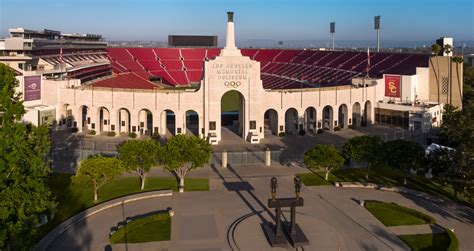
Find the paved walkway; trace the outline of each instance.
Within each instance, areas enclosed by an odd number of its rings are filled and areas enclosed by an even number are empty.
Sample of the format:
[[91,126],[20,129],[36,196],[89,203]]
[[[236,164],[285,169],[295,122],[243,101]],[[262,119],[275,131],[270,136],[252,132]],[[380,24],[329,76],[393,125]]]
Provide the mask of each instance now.
[[411,225],[401,226],[389,227],[390,231],[394,232],[397,235],[410,235],[423,234],[440,233],[444,233],[445,229],[442,227],[438,225],[434,224],[424,224],[422,225]]
[[[272,249],[268,244],[261,227],[263,222],[271,222],[275,212],[266,208],[266,201],[270,196],[269,181],[271,176],[277,176],[279,184],[277,196],[282,197],[294,196],[293,175],[305,171],[301,167],[274,166],[270,167],[260,166],[241,167],[233,168],[207,167],[190,174],[194,177],[206,177],[210,179],[210,192],[200,192],[176,193],[171,197],[145,200],[127,204],[90,217],[67,231],[53,243],[49,250],[237,250],[287,250],[285,249]],[[397,237],[398,231],[384,226],[363,207],[359,206],[358,201],[371,199],[395,203],[418,210],[434,217],[441,226],[454,229],[460,243],[461,250],[474,250],[474,242],[472,236],[474,229],[474,211],[464,206],[430,197],[415,197],[405,194],[368,189],[348,188],[338,188],[330,186],[303,187],[301,193],[305,201],[305,207],[297,209],[297,221],[310,240],[310,245],[304,250],[408,250],[407,246]],[[108,246],[108,234],[111,228],[127,217],[165,209],[172,206],[176,214],[172,222],[172,241],[133,245],[118,245]],[[152,176],[170,175],[157,169],[151,173]],[[289,211],[284,209],[283,214],[288,219]]]

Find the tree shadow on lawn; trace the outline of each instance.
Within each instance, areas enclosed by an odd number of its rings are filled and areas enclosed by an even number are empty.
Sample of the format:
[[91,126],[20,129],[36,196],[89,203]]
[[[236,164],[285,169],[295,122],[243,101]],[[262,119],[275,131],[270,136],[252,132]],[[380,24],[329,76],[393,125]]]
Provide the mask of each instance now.
[[441,185],[432,180],[429,180],[423,177],[408,174],[407,185],[403,185],[404,174],[388,168],[382,168],[375,170],[371,170],[368,181],[365,178],[366,169],[337,170],[329,177],[332,182],[340,181],[357,182],[367,182],[407,188],[416,191],[415,194],[401,192],[400,194],[427,211],[447,219],[452,218],[464,222],[468,222],[474,225],[474,209],[453,200],[453,195],[449,192]]
[[[92,189],[89,187],[84,187],[83,190],[75,191],[71,186],[71,174],[53,174],[48,178],[47,183],[55,200],[58,204],[53,218],[46,224],[40,228],[36,238],[38,242],[51,231],[60,224],[77,213],[93,205],[93,203],[84,203],[85,196],[90,196],[90,201],[92,201]],[[73,227],[81,229],[80,238],[75,238],[75,234],[70,230],[66,231],[55,240],[51,245],[51,246],[54,251],[56,245],[58,246],[58,250],[65,248],[68,250],[79,250],[90,246],[92,238],[92,234],[87,229],[87,222],[84,219]],[[65,243],[61,240],[70,240]]]

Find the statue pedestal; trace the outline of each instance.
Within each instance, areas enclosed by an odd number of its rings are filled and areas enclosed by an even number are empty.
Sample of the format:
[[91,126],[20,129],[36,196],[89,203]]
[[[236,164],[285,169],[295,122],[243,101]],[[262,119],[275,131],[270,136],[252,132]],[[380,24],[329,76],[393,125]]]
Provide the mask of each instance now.
[[274,224],[269,222],[267,223],[262,223],[262,227],[264,231],[264,233],[272,247],[281,247],[285,248],[288,246],[287,243],[286,239],[283,232],[279,235],[276,234],[276,228]]
[[294,248],[297,248],[301,246],[308,245],[309,245],[309,241],[298,224],[295,225],[295,229],[294,233],[291,233],[291,223],[289,222],[285,222],[284,225],[285,232],[287,233],[290,239],[290,241]]

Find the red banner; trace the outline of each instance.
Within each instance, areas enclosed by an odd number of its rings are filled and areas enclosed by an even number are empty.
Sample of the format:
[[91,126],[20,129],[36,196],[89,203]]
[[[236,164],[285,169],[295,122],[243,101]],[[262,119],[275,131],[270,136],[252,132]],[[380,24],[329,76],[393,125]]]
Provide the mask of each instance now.
[[401,96],[401,92],[400,87],[401,77],[396,75],[385,75],[385,96],[388,97],[393,97],[400,98]]

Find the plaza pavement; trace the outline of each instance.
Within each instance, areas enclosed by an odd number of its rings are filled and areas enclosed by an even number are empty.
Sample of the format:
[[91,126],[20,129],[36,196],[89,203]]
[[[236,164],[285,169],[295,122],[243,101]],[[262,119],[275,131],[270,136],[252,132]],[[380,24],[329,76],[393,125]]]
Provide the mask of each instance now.
[[[192,173],[191,176],[210,178],[210,191],[198,192],[176,193],[170,197],[133,202],[90,217],[65,232],[50,246],[50,250],[214,250],[287,250],[280,248],[270,248],[261,227],[262,222],[271,222],[274,212],[265,207],[270,194],[269,180],[271,176],[277,176],[279,185],[276,197],[285,197],[294,196],[293,176],[306,171],[298,166],[282,166],[276,165],[271,167],[259,166],[246,166],[230,168],[214,167],[207,167]],[[328,186],[302,187],[301,194],[305,201],[305,206],[297,209],[297,221],[311,242],[303,250],[408,250],[407,246],[400,240],[392,230],[381,223],[359,204],[360,200],[377,200],[397,203],[418,210],[434,217],[441,226],[455,229],[455,233],[460,241],[461,250],[474,250],[474,241],[472,237],[474,230],[474,210],[464,206],[430,197],[415,197],[405,194],[353,188],[348,189]],[[108,236],[110,229],[129,216],[134,216],[165,209],[170,207],[176,212],[172,222],[171,241],[142,244],[133,244],[109,245]],[[158,170],[154,170],[151,175],[169,175]],[[284,216],[289,219],[289,210],[283,210]],[[294,250],[289,245],[288,250]]]

